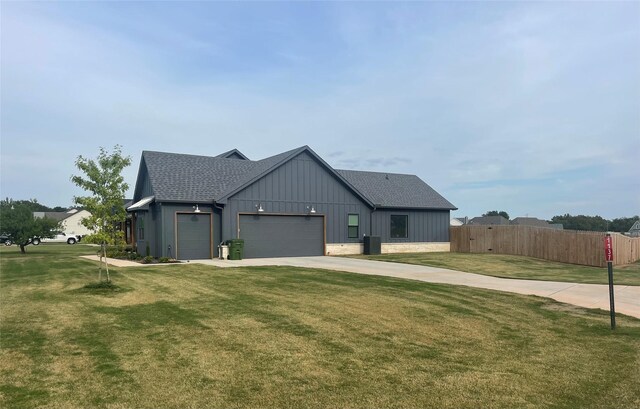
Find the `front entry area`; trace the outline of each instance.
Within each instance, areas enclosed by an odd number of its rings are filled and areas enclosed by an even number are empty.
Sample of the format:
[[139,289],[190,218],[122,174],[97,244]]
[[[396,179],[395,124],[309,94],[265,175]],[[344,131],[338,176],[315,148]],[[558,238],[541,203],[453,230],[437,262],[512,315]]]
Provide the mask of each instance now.
[[239,238],[244,239],[244,258],[292,257],[299,256],[324,256],[324,244],[325,238],[324,216],[263,215],[252,214],[239,216]]
[[176,241],[177,245],[176,252],[176,258],[180,260],[209,259],[213,258],[211,236],[212,231],[211,218],[211,214],[207,213],[176,213]]

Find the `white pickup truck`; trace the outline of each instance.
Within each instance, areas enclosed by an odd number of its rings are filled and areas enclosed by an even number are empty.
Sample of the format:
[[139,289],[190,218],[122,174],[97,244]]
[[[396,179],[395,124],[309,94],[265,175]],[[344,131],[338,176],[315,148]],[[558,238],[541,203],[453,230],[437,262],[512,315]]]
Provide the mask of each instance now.
[[42,242],[43,243],[65,243],[72,245],[82,240],[82,236],[78,235],[65,235],[64,232],[56,235],[52,238],[39,238],[37,237],[33,238],[31,244],[38,245]]

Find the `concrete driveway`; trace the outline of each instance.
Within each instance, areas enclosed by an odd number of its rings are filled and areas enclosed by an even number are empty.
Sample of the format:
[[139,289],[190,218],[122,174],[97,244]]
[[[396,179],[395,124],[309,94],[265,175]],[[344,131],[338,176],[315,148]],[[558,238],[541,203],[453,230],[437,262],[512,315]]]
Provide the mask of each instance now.
[[[336,257],[318,256],[320,257],[299,257],[237,260],[192,260],[191,263],[214,265],[220,267],[264,266],[271,265],[324,269],[372,275],[377,275],[409,279],[427,282],[459,285],[546,297],[562,302],[588,308],[598,308],[609,311],[608,285],[580,284],[562,282],[542,281],[500,278],[439,268],[406,264]],[[640,318],[640,286],[615,285],[615,298],[616,312]]]

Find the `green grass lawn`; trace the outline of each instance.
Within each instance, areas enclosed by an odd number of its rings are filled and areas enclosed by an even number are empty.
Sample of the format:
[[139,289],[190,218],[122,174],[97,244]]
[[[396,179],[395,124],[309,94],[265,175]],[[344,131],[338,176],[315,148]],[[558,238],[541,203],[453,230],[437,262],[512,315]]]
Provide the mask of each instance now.
[[[599,284],[608,284],[607,268],[601,268],[561,263],[528,257],[508,255],[436,252],[434,253],[414,253],[348,256],[348,257],[431,266],[487,275],[508,278]],[[640,285],[640,261],[630,265],[614,267],[614,283],[622,285]]]
[[476,289],[373,276],[280,267],[220,269],[196,264],[114,269],[113,278],[124,291],[98,294],[81,289],[97,277],[97,264],[76,256],[95,251],[82,245],[44,245],[28,248],[25,256],[15,248],[0,248],[0,408],[70,407],[137,408],[271,407],[364,408],[640,408],[640,320],[620,315],[616,332],[609,330],[608,313],[569,306],[545,299]]

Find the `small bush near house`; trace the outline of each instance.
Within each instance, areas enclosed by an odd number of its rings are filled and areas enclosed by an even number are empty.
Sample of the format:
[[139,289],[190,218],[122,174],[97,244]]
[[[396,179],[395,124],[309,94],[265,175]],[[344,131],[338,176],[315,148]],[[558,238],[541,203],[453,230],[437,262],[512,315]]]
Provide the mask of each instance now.
[[145,264],[149,264],[153,262],[154,260],[152,256],[147,256],[143,258],[142,257],[141,263]]

